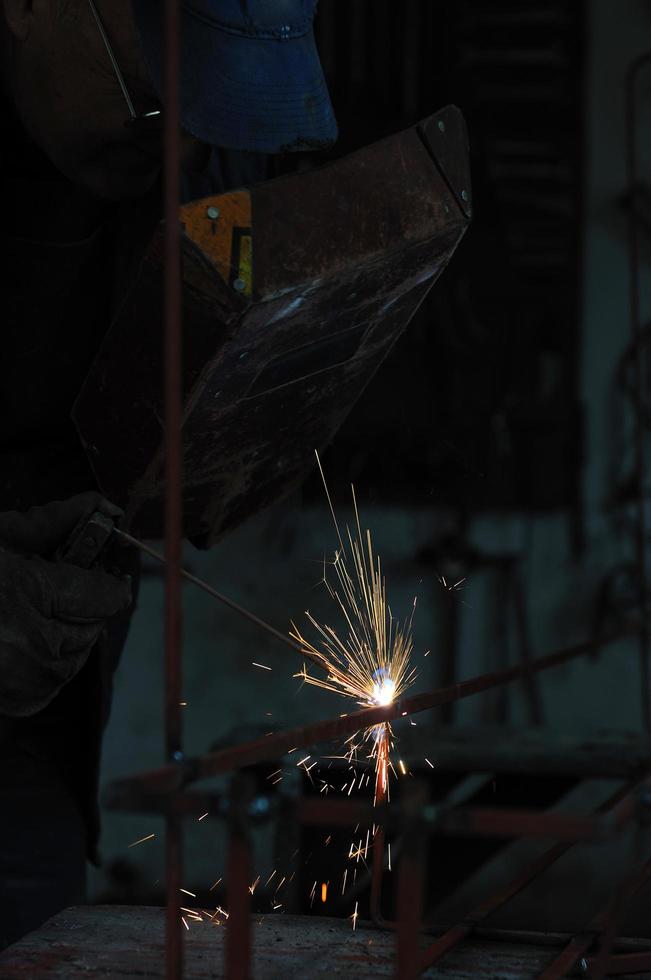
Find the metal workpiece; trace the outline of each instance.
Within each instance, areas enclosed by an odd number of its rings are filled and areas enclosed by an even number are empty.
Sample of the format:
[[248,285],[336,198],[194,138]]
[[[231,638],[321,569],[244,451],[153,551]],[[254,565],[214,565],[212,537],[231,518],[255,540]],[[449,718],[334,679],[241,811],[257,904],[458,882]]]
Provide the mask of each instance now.
[[156,231],[143,257],[139,277],[114,320],[76,403],[73,416],[93,468],[103,493],[127,511],[125,530],[139,538],[158,538],[163,531],[166,447],[160,424],[162,412],[160,322],[172,314],[162,294],[166,228],[178,229],[182,279],[177,284],[182,315],[183,527],[186,536],[210,546],[222,535],[299,485],[314,466],[314,452],[329,442],[449,262],[469,223],[468,139],[462,114],[451,105],[417,126],[391,136],[324,167],[183,205]]
[[[533,837],[551,838],[561,841],[606,841],[615,836],[632,821],[641,819],[639,791],[632,791],[624,797],[621,807],[607,816],[516,809],[500,807],[481,807],[426,804],[418,813],[423,834],[457,835],[497,838]],[[407,818],[401,807],[384,803],[375,806],[364,801],[291,796],[281,793],[271,795],[253,795],[245,806],[241,805],[237,811],[240,819],[250,825],[276,820],[281,813],[304,826],[352,827],[356,825],[372,825],[383,830],[404,832]],[[131,789],[105,794],[103,801],[107,809],[152,814],[164,814],[195,819],[201,815],[224,821],[230,825],[234,819],[231,800],[227,797],[212,793],[164,793],[139,796]]]
[[[618,791],[593,814],[585,814],[429,803],[415,786],[400,806],[380,800],[375,807],[363,800],[255,794],[245,771],[234,777],[229,798],[185,788],[205,777],[241,770],[256,763],[280,757],[292,748],[309,746],[386,721],[394,720],[519,679],[524,671],[543,671],[607,647],[617,648],[614,634],[561,650],[502,671],[473,678],[447,688],[403,699],[392,705],[370,708],[212,753],[113,783],[107,792],[106,804],[119,809],[167,813],[172,880],[180,856],[181,818],[205,813],[224,822],[229,829],[228,887],[231,916],[226,924],[225,966],[227,978],[247,976],[251,968],[249,936],[250,923],[250,827],[256,822],[273,819],[281,813],[296,826],[374,826],[371,886],[371,909],[376,925],[395,932],[398,973],[400,978],[414,977],[467,939],[485,918],[510,899],[565,854],[574,843],[607,841],[629,827],[647,821],[650,782],[641,776]],[[421,954],[418,938],[426,922],[417,895],[422,886],[422,849],[432,833],[497,838],[539,837],[557,841],[551,849],[530,864],[498,894],[484,901],[464,922],[454,927]],[[385,831],[398,832],[402,843],[399,856],[398,918],[394,923],[384,919],[380,911]],[[622,886],[627,902],[649,877],[636,871]],[[592,931],[590,941],[571,939],[571,951],[575,960],[590,951],[595,935]],[[621,640],[636,634],[636,622],[619,634]],[[604,943],[600,963],[610,962],[610,947]],[[557,958],[564,963],[570,955],[568,949]]]
[[528,671],[541,672],[590,654],[597,649],[607,650],[610,656],[617,651],[617,641],[636,635],[637,623],[624,630],[556,651],[525,664],[518,664],[501,671],[486,674],[443,688],[403,698],[388,705],[362,709],[345,715],[293,729],[278,732],[266,737],[203,755],[192,760],[191,769],[170,765],[116,781],[111,785],[110,794],[119,793],[124,800],[132,790],[135,799],[141,795],[151,793],[173,793],[189,783],[281,756],[294,747],[304,748],[334,739],[346,737],[372,725],[393,721],[518,680]]

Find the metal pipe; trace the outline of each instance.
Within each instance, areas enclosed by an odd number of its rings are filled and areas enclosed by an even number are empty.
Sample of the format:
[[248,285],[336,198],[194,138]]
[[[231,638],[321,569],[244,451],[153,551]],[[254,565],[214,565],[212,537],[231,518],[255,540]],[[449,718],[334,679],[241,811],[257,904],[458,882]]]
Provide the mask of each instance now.
[[637,635],[638,623],[623,630],[557,651],[524,664],[514,665],[498,672],[486,674],[444,688],[402,699],[390,705],[363,709],[352,713],[272,735],[188,760],[184,766],[169,765],[117,781],[113,785],[113,791],[127,796],[131,790],[136,795],[171,792],[197,780],[276,758],[295,748],[300,748],[350,735],[365,728],[465,698],[488,689],[518,680],[527,672],[540,672],[569,662],[620,639]]
[[[182,539],[181,346],[181,262],[179,217],[180,199],[180,45],[179,0],[164,0],[165,45],[164,184],[164,214],[165,222],[164,245],[164,363],[165,535],[165,750],[167,761],[182,759],[181,667],[182,623],[180,569]],[[182,874],[182,825],[177,816],[169,814],[166,821],[166,876],[167,898],[166,929],[166,980],[180,980],[183,973],[183,940],[181,928],[180,893]]]
[[646,500],[645,401],[648,390],[645,374],[644,335],[640,313],[639,260],[639,223],[637,211],[638,178],[637,173],[637,82],[640,70],[651,62],[651,52],[647,52],[634,60],[628,71],[626,81],[626,155],[629,201],[628,224],[629,268],[629,304],[631,339],[634,352],[635,455],[636,511],[636,562],[638,569],[641,619],[639,637],[639,650],[641,673],[642,712],[645,729],[651,732],[651,675],[649,663],[649,587],[646,563]]

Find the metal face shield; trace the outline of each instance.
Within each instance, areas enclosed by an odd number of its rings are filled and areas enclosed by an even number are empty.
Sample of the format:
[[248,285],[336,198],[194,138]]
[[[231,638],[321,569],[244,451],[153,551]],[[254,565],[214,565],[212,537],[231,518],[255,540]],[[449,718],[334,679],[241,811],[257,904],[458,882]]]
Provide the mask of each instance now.
[[[418,125],[322,168],[181,206],[183,278],[184,533],[208,545],[255,513],[294,489],[313,467],[314,451],[327,445],[451,257],[471,218],[467,136],[461,112],[450,106]],[[127,510],[127,528],[141,538],[163,535],[164,466],[162,434],[162,340],[163,253],[161,225],[146,250],[137,280],[112,325],[75,406],[73,416],[103,493]]]

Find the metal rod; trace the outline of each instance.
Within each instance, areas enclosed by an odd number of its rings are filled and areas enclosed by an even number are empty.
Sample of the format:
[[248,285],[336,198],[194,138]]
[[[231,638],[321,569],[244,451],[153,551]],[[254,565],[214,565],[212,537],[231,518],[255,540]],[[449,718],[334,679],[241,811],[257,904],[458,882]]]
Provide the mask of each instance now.
[[[431,806],[422,820],[432,833],[492,837],[533,837],[554,838],[560,841],[606,840],[616,835],[635,818],[639,810],[639,798],[637,792],[627,792],[624,796],[625,806],[615,807],[608,819],[598,813],[593,815],[524,810],[510,808],[459,806]],[[393,830],[401,828],[399,811],[385,803],[377,805],[361,800],[308,797],[294,802],[293,809],[298,823],[311,826],[326,825],[344,827],[360,824]],[[113,795],[103,801],[108,808],[137,812],[168,813],[189,817],[207,812],[216,817],[224,817],[228,814],[218,794],[197,792],[183,793],[168,789],[135,798],[133,785],[113,787]],[[274,815],[274,798],[261,793],[256,800],[264,804],[267,819]],[[378,848],[376,852],[382,856],[383,850]]]
[[[631,808],[624,821],[606,819],[602,816],[486,807],[453,807],[444,810],[432,807],[422,819],[433,832],[452,835],[469,835],[495,838],[500,837],[543,837],[566,841],[605,840],[616,834],[634,818],[635,810]],[[297,802],[298,819],[302,824],[313,825],[347,826],[357,824],[370,824],[374,819],[377,824],[394,828],[400,827],[400,818],[395,809],[385,804],[375,809],[364,801],[323,799],[309,797]]]
[[[180,47],[179,0],[165,0],[165,60],[164,173],[164,259],[165,267],[164,290],[164,362],[165,480],[165,748],[167,761],[182,760],[182,683],[181,670],[182,622],[180,570],[182,538],[182,512],[181,297],[181,260],[179,215],[180,199]],[[168,814],[166,822],[166,876],[167,898],[166,927],[166,980],[181,980],[183,973],[183,942],[180,905],[182,870],[182,823],[175,814]]]
[[[208,584],[204,581],[181,567],[180,572],[181,577],[201,589],[209,595],[236,612],[240,615],[297,652],[304,658],[310,660],[322,669],[324,665],[320,660],[304,650],[301,644],[291,639],[289,635],[283,633]],[[126,532],[117,529],[113,532],[118,535],[124,542],[136,547],[149,556],[161,563],[165,564],[167,558],[159,552]]]
[[519,680],[525,671],[538,672],[556,667],[590,653],[619,639],[636,635],[638,623],[625,629],[567,648],[533,660],[527,665],[515,665],[498,672],[478,676],[448,687],[402,699],[390,705],[363,709],[350,714],[273,734],[264,738],[203,755],[187,763],[185,767],[169,765],[117,781],[113,784],[114,790],[126,796],[132,791],[136,797],[148,792],[171,792],[197,780],[276,758],[292,750],[350,735],[365,728],[465,698],[497,686]]
[[[385,918],[382,913],[382,874],[377,872],[374,863],[371,872],[364,875],[358,875],[356,883],[349,891],[347,895],[365,891],[370,882],[371,888],[369,903],[369,916],[372,922],[380,928],[395,929],[396,922]],[[436,805],[440,808],[448,808],[461,805],[469,798],[475,795],[479,788],[491,782],[493,778],[492,774],[468,775],[447,794],[443,801]],[[404,845],[404,836],[400,834],[394,838],[393,847],[393,853],[396,858],[401,852]]]
[[397,899],[398,925],[396,936],[396,975],[399,980],[415,980],[420,974],[419,963],[420,959],[419,936],[422,920],[424,853],[424,842],[422,832],[417,823],[409,820],[409,826],[405,835],[406,844],[400,862]]
[[[568,840],[604,839],[620,829],[619,824],[611,824],[589,815],[542,812],[504,808],[480,807],[463,807],[438,810],[435,806],[426,822],[439,833],[495,837],[545,837]],[[379,825],[399,826],[399,818],[393,809],[385,805],[373,811],[371,805],[360,801],[338,800],[321,800],[317,798],[306,798],[297,805],[301,823],[341,826],[359,823],[370,823],[374,818]]]
[[232,779],[230,799],[228,867],[227,876],[227,897],[229,917],[226,924],[225,959],[225,977],[229,980],[247,980],[251,973],[251,930],[250,917],[251,895],[250,887],[251,875],[251,852],[247,808],[251,795],[250,779],[238,772]]
[[[382,825],[373,823],[373,848],[370,898],[369,902],[371,918],[379,925],[382,921],[381,905],[382,887],[382,880],[384,865],[385,832]],[[382,747],[382,764],[383,768],[378,774],[376,778],[375,797],[374,801],[375,805],[382,805],[387,798],[388,776],[388,747],[385,741]],[[380,746],[377,742],[377,751],[380,752]]]
[[183,857],[183,826],[181,816],[168,812],[165,819],[165,848],[167,905],[166,909],[165,946],[165,972],[166,980],[180,980],[183,976],[183,941],[180,902],[181,898]]
[[97,27],[110,60],[119,85],[126,103],[130,115],[132,119],[136,118],[135,108],[121,71],[102,21],[97,10],[94,0],[88,0],[89,5]]
[[637,82],[640,70],[651,62],[651,52],[647,52],[633,61],[627,74],[626,85],[627,172],[629,195],[628,230],[629,260],[629,303],[631,339],[634,351],[635,463],[636,507],[636,561],[639,578],[639,597],[641,616],[639,646],[643,722],[646,730],[651,732],[651,675],[649,661],[649,587],[646,563],[646,500],[645,401],[648,391],[645,366],[644,335],[640,312],[639,257],[639,221],[637,211],[638,183],[637,170]]
[[383,925],[384,921],[381,908],[384,862],[385,833],[383,827],[379,824],[375,824],[375,829],[373,837],[373,848],[369,910],[370,917],[375,924],[379,926]]

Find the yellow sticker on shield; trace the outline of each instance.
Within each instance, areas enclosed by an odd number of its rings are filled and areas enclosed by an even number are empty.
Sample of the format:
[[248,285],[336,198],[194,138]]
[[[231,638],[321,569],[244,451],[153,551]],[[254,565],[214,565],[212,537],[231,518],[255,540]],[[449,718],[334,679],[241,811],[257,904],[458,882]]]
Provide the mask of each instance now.
[[216,268],[223,280],[234,290],[247,298],[251,298],[253,283],[253,252],[251,218],[251,200],[249,191],[237,191],[195,201],[182,207],[180,217],[186,235],[200,248],[207,258]]

